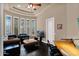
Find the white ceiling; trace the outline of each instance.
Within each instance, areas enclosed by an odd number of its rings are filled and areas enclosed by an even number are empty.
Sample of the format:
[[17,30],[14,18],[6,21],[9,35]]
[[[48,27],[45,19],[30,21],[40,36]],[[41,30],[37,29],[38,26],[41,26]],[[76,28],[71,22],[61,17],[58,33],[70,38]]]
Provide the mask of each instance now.
[[4,9],[11,12],[18,13],[26,15],[32,15],[30,16],[34,15],[33,16],[38,14],[42,11],[48,6],[52,4],[47,3],[43,3],[40,5],[42,6],[37,9],[38,10],[34,10],[31,8],[26,8],[28,7],[28,3],[6,3],[8,4],[4,4]]

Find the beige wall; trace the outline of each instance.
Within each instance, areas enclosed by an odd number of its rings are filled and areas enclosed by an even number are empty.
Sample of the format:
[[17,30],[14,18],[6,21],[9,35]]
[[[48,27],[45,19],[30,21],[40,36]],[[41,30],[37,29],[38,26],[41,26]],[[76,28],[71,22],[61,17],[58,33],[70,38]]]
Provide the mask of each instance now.
[[[0,15],[0,38],[1,36],[1,14]],[[1,10],[1,6],[0,5],[0,10]],[[1,11],[0,12],[1,13]]]
[[[40,29],[45,30],[46,28],[45,29],[46,24],[45,23],[46,19],[50,17],[54,17],[55,19],[55,31],[56,35],[55,33],[55,39],[60,39],[66,37],[66,21],[67,23],[66,16],[67,16],[66,13],[67,13],[66,10],[66,4],[59,4],[53,5],[53,4],[50,6],[41,13],[38,15],[37,19],[38,23],[37,21],[38,26],[37,24],[38,29]],[[57,24],[63,24],[63,29],[61,30],[57,30]]]
[[[45,24],[46,26],[45,21],[48,17],[55,17],[55,31],[56,35],[55,33],[55,39],[69,38],[78,39],[79,39],[79,30],[77,22],[77,18],[79,18],[79,4],[75,3],[71,3],[67,4],[60,4],[52,5],[45,10],[41,13],[40,14],[37,19],[38,21],[38,29],[42,29],[45,30]],[[63,29],[61,30],[57,30],[57,24],[63,24]]]
[[77,4],[73,3],[71,4],[67,4],[67,37],[70,38],[79,38],[79,29],[77,23],[77,19],[79,16],[79,4],[75,3]]

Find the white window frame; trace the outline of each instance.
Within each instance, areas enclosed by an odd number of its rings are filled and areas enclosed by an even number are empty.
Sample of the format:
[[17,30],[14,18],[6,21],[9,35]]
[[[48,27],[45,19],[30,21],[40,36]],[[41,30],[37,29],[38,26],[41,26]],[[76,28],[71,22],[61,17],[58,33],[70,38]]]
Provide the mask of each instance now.
[[[35,27],[36,25],[36,29],[34,29],[34,36],[36,34],[37,28],[37,20],[36,19],[32,19],[31,22],[31,27],[32,25],[32,21],[35,21],[36,22]],[[31,28],[31,33],[32,31],[32,26]]]
[[24,27],[23,25],[24,29],[24,33],[26,33],[25,30],[25,18],[20,18],[20,29],[20,33],[22,33],[21,28],[21,23],[22,21],[21,20],[24,20]]
[[14,28],[15,24],[14,26],[15,20],[16,17],[18,20],[18,35],[19,33],[19,17],[15,16],[13,16],[13,32],[15,35],[14,30]]
[[[25,20],[25,24],[26,34],[30,35],[28,34],[30,34],[30,20],[28,19]],[[28,25],[29,29],[29,32],[27,33],[28,29],[27,31],[27,21],[29,21],[29,27]]]
[[5,36],[7,36],[6,33],[6,18],[7,16],[11,17],[11,24],[10,27],[11,25],[10,30],[12,35],[12,16],[10,15],[5,15]]

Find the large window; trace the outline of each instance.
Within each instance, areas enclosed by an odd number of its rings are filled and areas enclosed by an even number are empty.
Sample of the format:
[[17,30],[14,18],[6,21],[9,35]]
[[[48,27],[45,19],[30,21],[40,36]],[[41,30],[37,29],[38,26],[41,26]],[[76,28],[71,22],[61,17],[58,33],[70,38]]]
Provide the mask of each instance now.
[[22,18],[20,20],[20,31],[21,35],[23,33],[25,33],[25,20],[26,19]]
[[6,15],[5,18],[5,35],[9,35],[12,34],[11,30],[12,20],[12,16],[8,15]]
[[37,26],[36,20],[31,20],[27,19],[26,22],[25,27],[26,25],[26,33],[30,35],[35,34],[36,34]]
[[19,25],[19,18],[18,17],[14,17],[13,19],[14,23],[14,28],[13,26],[14,32],[14,34],[18,35],[18,31]]
[[29,36],[29,29],[30,31],[29,26],[29,20],[26,20],[26,26],[25,24],[26,28],[26,32]]
[[37,27],[36,24],[37,26],[36,20],[32,20],[31,23],[32,34],[36,34]]

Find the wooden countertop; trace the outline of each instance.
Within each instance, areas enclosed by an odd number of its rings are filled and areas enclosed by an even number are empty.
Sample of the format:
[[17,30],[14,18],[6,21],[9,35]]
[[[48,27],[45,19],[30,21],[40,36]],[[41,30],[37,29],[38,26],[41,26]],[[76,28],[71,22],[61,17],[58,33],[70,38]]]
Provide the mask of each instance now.
[[58,49],[60,50],[61,49],[66,52],[69,56],[79,56],[79,49],[74,46],[73,42],[66,40],[61,41],[63,40],[61,40],[57,40],[59,41],[55,41],[55,43]]

